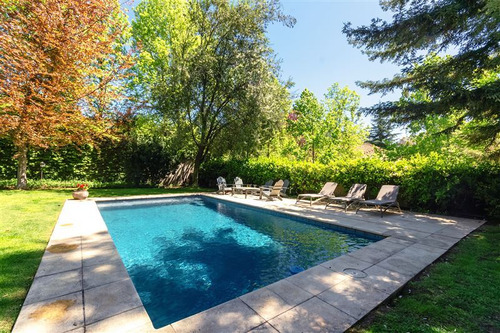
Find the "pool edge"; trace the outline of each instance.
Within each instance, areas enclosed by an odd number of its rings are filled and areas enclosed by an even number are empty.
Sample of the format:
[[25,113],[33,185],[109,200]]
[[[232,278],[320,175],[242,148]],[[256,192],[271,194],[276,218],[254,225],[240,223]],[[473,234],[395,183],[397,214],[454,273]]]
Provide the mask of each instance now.
[[[76,244],[78,248],[64,253],[52,253],[46,249],[36,276],[14,327],[14,332],[33,331],[42,326],[47,331],[47,323],[33,317],[33,313],[64,298],[74,303],[66,310],[70,312],[65,323],[56,323],[49,327],[61,332],[82,328],[86,331],[111,331],[116,325],[123,329],[146,331],[171,332],[181,332],[203,327],[225,330],[217,320],[235,311],[241,315],[242,322],[228,330],[247,331],[261,325],[286,328],[286,322],[302,320],[293,315],[302,310],[315,309],[320,312],[327,308],[341,321],[346,322],[346,329],[372,309],[363,309],[364,313],[349,313],[337,308],[331,298],[327,297],[327,291],[342,285],[349,290],[350,286],[367,286],[342,272],[351,264],[344,262],[347,256],[355,265],[370,265],[362,270],[370,270],[370,276],[378,277],[375,282],[387,279],[395,282],[384,289],[375,283],[369,289],[384,299],[375,303],[372,308],[398,290],[411,278],[443,254],[460,239],[481,225],[483,221],[447,218],[446,222],[437,222],[439,228],[432,228],[433,232],[396,230],[390,225],[383,228],[379,222],[374,229],[369,227],[371,217],[346,217],[350,224],[362,219],[361,226],[371,234],[374,230],[383,232],[376,233],[386,238],[354,252],[318,265],[284,280],[277,281],[288,288],[304,290],[313,296],[296,304],[285,306],[285,311],[269,315],[267,310],[262,308],[255,299],[247,295],[260,293],[267,297],[282,299],[278,293],[267,286],[154,331],[147,314],[138,296],[128,274],[120,276],[119,272],[121,260],[114,246],[97,248],[102,251],[103,259],[94,265],[86,265],[86,256],[90,256],[88,245],[95,245],[111,238],[97,208],[96,201],[104,201],[110,198],[82,201],[66,200],[48,245]],[[110,265],[118,270],[113,281],[97,286],[90,284],[85,275],[89,266]],[[59,287],[67,287],[64,291],[60,291],[37,302],[30,302],[45,277],[50,275],[52,279],[59,276],[63,281]],[[415,253],[425,255],[417,267],[409,267],[414,271],[398,272],[391,264],[390,259],[408,261],[415,257]],[[81,287],[76,285],[68,289],[63,278],[69,272],[81,272]],[[118,301],[112,304],[92,304],[93,300],[100,302],[96,291],[120,296]],[[317,278],[331,281],[323,287],[330,287],[306,290],[308,282]],[[139,196],[143,198],[157,198],[183,196],[215,196],[205,193]],[[214,197],[252,207],[249,202],[235,198]],[[308,216],[310,220],[337,225],[323,217],[312,218]],[[266,210],[280,210],[273,204],[257,207]],[[357,253],[366,249],[373,255],[369,258]],[[61,266],[61,260],[68,266],[66,270],[59,267],[51,268],[45,265]],[[432,241],[450,243],[438,247],[432,246]],[[312,214],[311,210],[305,209],[302,214]],[[100,309],[101,316],[95,316],[96,309]],[[78,266],[78,251],[81,258]],[[127,199],[138,199],[137,195]],[[119,201],[125,198],[112,198]],[[121,309],[118,303],[125,304]],[[331,214],[336,219],[338,214]],[[381,247],[379,242],[385,242]]]

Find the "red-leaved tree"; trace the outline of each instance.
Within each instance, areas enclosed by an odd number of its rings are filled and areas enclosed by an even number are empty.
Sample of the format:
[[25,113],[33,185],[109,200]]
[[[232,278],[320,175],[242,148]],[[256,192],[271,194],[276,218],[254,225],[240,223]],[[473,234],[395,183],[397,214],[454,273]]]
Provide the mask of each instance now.
[[27,188],[27,151],[32,147],[55,147],[71,143],[82,144],[102,136],[112,136],[112,125],[116,114],[110,110],[120,96],[119,82],[123,77],[130,60],[123,45],[128,26],[117,0],[3,0],[0,6],[0,137],[10,138],[18,151],[15,156],[18,162],[17,188]]

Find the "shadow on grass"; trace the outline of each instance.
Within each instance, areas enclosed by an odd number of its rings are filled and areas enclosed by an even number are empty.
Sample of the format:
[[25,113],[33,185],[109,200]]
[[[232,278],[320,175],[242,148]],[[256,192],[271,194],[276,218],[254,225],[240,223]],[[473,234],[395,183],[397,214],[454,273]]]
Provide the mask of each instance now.
[[43,247],[42,250],[26,250],[18,251],[14,253],[4,254],[0,256],[0,270],[1,274],[0,283],[0,332],[10,332],[18,315],[24,300],[28,292],[30,286],[34,278],[44,252]]

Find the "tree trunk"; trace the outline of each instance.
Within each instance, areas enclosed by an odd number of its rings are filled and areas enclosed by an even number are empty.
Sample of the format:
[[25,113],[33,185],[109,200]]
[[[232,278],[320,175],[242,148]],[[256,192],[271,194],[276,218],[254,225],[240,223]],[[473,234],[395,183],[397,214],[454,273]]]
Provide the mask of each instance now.
[[193,175],[193,185],[195,186],[199,186],[199,172],[202,161],[203,163],[204,157],[204,152],[205,148],[202,146],[198,146],[198,151],[195,158],[194,168]]
[[27,156],[27,152],[28,150],[26,145],[25,144],[21,144],[21,145],[17,147],[17,159],[18,163],[17,178],[17,183],[16,188],[19,189],[27,189],[27,163],[28,161]]
[[314,164],[315,160],[315,148],[314,143],[313,141],[312,148],[312,161]]

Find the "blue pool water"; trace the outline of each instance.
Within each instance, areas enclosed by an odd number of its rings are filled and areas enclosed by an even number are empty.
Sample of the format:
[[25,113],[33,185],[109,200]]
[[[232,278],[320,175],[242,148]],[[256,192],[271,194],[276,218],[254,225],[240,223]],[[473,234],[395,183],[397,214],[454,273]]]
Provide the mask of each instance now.
[[380,239],[363,237],[350,233],[337,232],[326,225],[296,218],[290,218],[283,214],[277,214],[205,197],[183,197],[179,198],[157,199],[153,201],[133,200],[98,203],[99,209],[131,278],[156,329],[229,300],[351,251],[358,249]]

